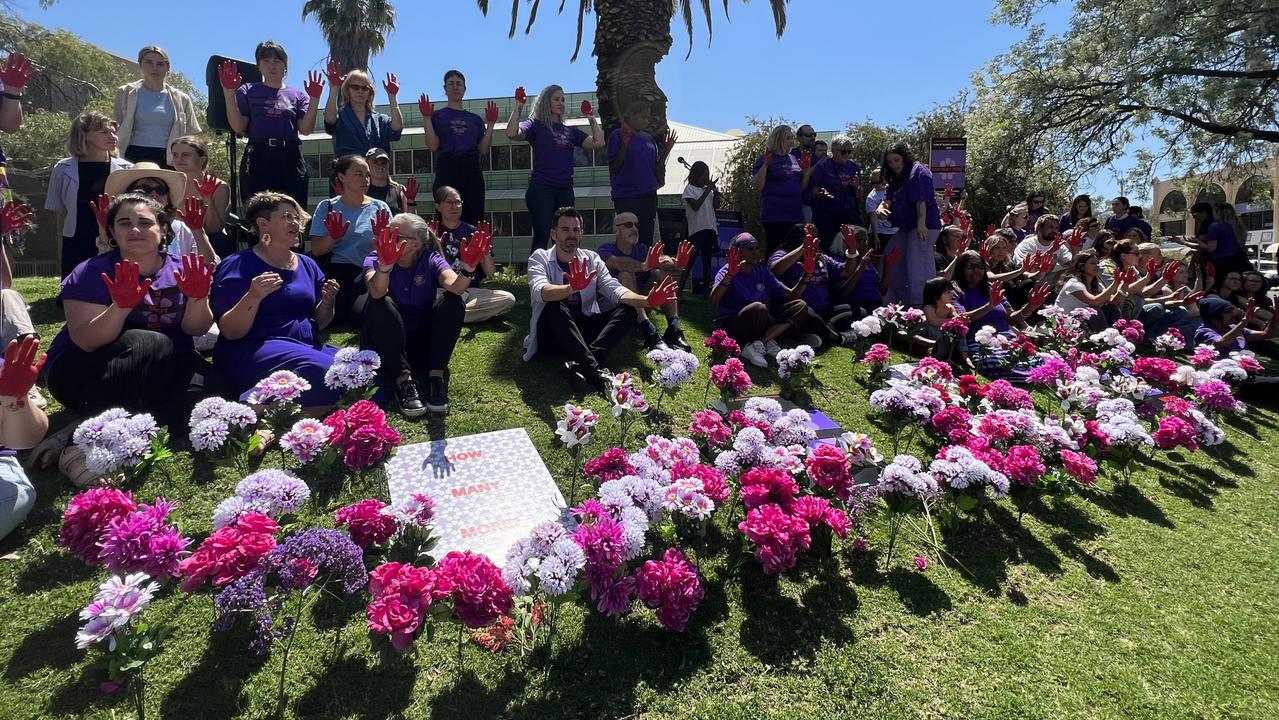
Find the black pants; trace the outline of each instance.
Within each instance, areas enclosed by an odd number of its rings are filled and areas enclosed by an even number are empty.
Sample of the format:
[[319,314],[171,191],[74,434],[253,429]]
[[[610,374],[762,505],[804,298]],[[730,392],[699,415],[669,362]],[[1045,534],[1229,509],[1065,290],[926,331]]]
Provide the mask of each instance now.
[[465,155],[453,155],[435,154],[435,175],[432,187],[433,192],[441,186],[449,186],[457,190],[463,201],[461,220],[473,225],[484,219],[485,199],[485,184],[478,154],[473,153]]
[[124,149],[124,158],[129,161],[134,163],[145,162],[153,162],[165,169],[173,169],[167,162],[167,153],[166,148],[160,147],[150,147],[135,145],[131,144]]
[[221,392],[223,384],[212,366],[193,352],[176,352],[172,340],[163,333],[142,329],[127,329],[113,342],[88,353],[73,345],[67,348],[46,371],[47,388],[59,403],[81,414],[92,414],[114,407],[123,407],[131,411],[152,413],[175,434],[187,428],[191,410],[202,397]]
[[656,192],[644,196],[620,198],[613,197],[615,215],[625,212],[631,212],[637,216],[639,233],[637,241],[651,247],[654,243],[654,229],[658,202]]
[[813,223],[816,228],[821,241],[823,252],[831,254],[836,235],[842,224],[861,225],[861,215],[855,208],[833,211],[814,206],[812,210]]
[[766,250],[765,257],[769,256],[781,246],[789,233],[796,223],[794,222],[763,222],[762,225],[764,230],[766,243]]
[[290,195],[304,209],[309,208],[308,197],[309,169],[303,158],[299,144],[294,140],[290,146],[270,146],[264,141],[251,140],[247,145],[240,165],[241,183],[240,187],[241,201],[247,201],[254,193],[270,190]]
[[362,267],[334,260],[331,254],[320,256],[313,256],[326,278],[335,280],[340,284],[335,306],[334,323],[357,326],[359,319],[354,312],[354,305],[359,296],[365,292],[364,271]]
[[79,264],[97,255],[98,251],[96,242],[98,226],[94,223],[88,228],[77,226],[76,236],[62,238],[62,243],[60,265],[61,278],[65,279]]
[[699,285],[697,280],[694,284],[694,288],[709,288],[714,280],[712,272],[712,259],[718,252],[718,234],[716,229],[705,229],[692,234],[689,239],[693,247],[694,256],[699,259],[702,269],[702,278]]
[[374,350],[382,359],[378,382],[382,388],[393,388],[401,375],[408,373],[423,382],[432,370],[446,370],[463,326],[465,306],[460,296],[446,291],[441,300],[428,311],[419,326],[412,330],[407,330],[398,304],[389,294],[379,299],[369,299],[365,306],[363,326],[360,342],[362,349]]
[[563,301],[547,302],[538,320],[537,330],[538,354],[566,355],[585,370],[596,371],[606,366],[607,355],[623,340],[629,330],[635,326],[634,315],[630,307],[619,304],[610,310],[591,315],[574,315]]

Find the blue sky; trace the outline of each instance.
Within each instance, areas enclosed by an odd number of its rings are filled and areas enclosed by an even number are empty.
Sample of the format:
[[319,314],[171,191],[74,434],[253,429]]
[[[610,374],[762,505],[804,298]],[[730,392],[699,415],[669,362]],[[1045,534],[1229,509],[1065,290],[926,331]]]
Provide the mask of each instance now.
[[[658,82],[669,97],[669,117],[717,131],[744,127],[747,115],[782,115],[826,130],[868,118],[880,124],[899,124],[969,86],[971,74],[1023,36],[1017,29],[989,24],[993,3],[975,0],[952,3],[912,0],[883,3],[854,3],[849,0],[802,0],[790,4],[787,30],[781,39],[775,39],[768,2],[729,0],[731,22],[715,0],[714,41],[708,48],[705,25],[698,17],[691,56],[687,61],[688,41],[682,27],[675,28],[673,51],[658,68]],[[554,81],[572,92],[594,87],[596,73],[590,49],[594,21],[588,16],[582,56],[571,64],[576,14],[555,15],[555,0],[545,0],[531,36],[520,33],[508,40],[509,2],[493,0],[487,19],[470,0],[400,2],[397,29],[371,63],[374,73],[396,72],[402,86],[401,100],[407,102],[422,91],[440,96],[443,70],[456,66],[467,74],[469,97],[508,95],[520,84],[532,91]],[[138,6],[134,12],[110,12],[97,0],[61,0],[50,9],[40,9],[37,0],[19,0],[13,9],[24,18],[47,26],[65,28],[117,54],[134,58],[139,47],[153,43],[167,48],[175,68],[201,83],[209,55],[222,54],[251,59],[255,43],[268,37],[282,43],[290,54],[290,84],[301,87],[307,69],[321,69],[328,50],[314,22],[300,20],[302,1],[226,0],[201,5],[201,10],[166,12],[167,3]],[[1055,29],[1066,27],[1070,3],[1044,12],[1042,20]],[[1111,196],[1119,193],[1115,180],[1105,173],[1090,181],[1090,189]]]

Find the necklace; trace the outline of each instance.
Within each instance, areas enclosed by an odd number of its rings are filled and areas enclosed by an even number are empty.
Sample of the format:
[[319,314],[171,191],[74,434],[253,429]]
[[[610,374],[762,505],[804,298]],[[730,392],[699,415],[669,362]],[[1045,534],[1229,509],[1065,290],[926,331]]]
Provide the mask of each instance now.
[[290,249],[288,259],[282,264],[273,261],[260,250],[260,246],[253,246],[253,253],[268,265],[274,268],[284,270],[295,270],[297,263],[297,256]]

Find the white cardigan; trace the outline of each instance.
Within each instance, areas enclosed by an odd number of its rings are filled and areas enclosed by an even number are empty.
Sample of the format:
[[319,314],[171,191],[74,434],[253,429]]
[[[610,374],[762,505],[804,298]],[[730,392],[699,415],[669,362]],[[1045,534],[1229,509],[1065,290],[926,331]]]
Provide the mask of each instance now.
[[[537,352],[537,329],[540,316],[546,304],[541,295],[542,288],[548,285],[565,285],[564,272],[556,260],[554,246],[550,249],[538,249],[529,257],[528,280],[531,294],[532,312],[530,331],[524,340],[525,353],[522,360],[530,361]],[[628,290],[609,273],[603,260],[594,251],[579,249],[575,257],[587,263],[588,271],[597,273],[592,283],[580,292],[582,312],[588,316],[600,313],[599,299],[601,294],[607,299],[612,298],[609,308],[620,302]]]
[[[165,83],[164,90],[168,94],[175,113],[175,120],[170,129],[169,137],[165,147],[167,164],[172,164],[171,146],[178,137],[200,133],[201,129],[193,103],[188,94]],[[117,132],[121,153],[128,147],[131,139],[139,92],[142,86],[142,80],[120,86],[117,90],[114,104],[113,117],[118,127]]]

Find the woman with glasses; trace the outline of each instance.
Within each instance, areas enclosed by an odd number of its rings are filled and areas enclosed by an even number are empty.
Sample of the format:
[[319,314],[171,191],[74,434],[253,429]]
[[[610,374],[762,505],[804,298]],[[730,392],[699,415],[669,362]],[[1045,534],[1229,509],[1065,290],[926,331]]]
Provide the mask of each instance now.
[[1025,201],[1027,208],[1027,225],[1033,228],[1039,217],[1049,213],[1046,205],[1046,194],[1041,191],[1036,191],[1029,194]]
[[[433,228],[437,234],[439,252],[456,273],[465,271],[461,261],[462,248],[476,231],[478,226],[463,221],[466,206],[459,191],[449,186],[441,186],[434,191],[434,198],[439,219],[437,228]],[[473,270],[473,277],[462,296],[465,306],[464,323],[483,322],[511,310],[516,303],[515,296],[509,292],[481,287],[483,280],[495,274],[496,270],[491,250]],[[481,221],[478,227],[484,228],[491,238],[492,232],[487,222]]]
[[942,227],[932,173],[926,165],[916,161],[906,142],[898,142],[886,151],[882,162],[883,176],[889,184],[886,203],[878,212],[888,214],[899,231],[885,248],[885,256],[898,252],[902,259],[893,265],[887,274],[889,291],[886,301],[921,306],[924,283],[935,275],[934,250]]
[[214,366],[222,371],[231,390],[245,400],[256,382],[278,370],[288,370],[301,376],[312,386],[299,397],[302,408],[318,411],[335,405],[342,391],[329,389],[323,380],[337,349],[320,343],[319,332],[332,321],[339,288],[337,281],[327,279],[314,259],[293,251],[308,219],[298,202],[286,194],[265,191],[250,198],[244,210],[245,221],[258,241],[249,248],[224,259],[217,267],[211,303],[221,332],[213,353]]
[[403,128],[403,119],[397,100],[399,85],[394,74],[388,74],[383,86],[387,93],[391,112],[390,116],[376,111],[374,83],[369,74],[361,70],[352,70],[342,77],[338,63],[330,62],[326,69],[330,90],[324,113],[324,131],[333,137],[333,156],[356,155],[363,156],[374,147],[389,152],[391,143],[400,139]]
[[443,87],[448,103],[437,111],[424,93],[419,99],[419,106],[424,122],[424,134],[427,146],[434,154],[435,166],[433,192],[444,186],[454,188],[465,201],[461,217],[464,222],[474,225],[484,217],[485,201],[485,188],[481,160],[490,151],[494,129],[499,118],[497,102],[489,101],[485,107],[485,118],[464,109],[463,102],[467,88],[465,76],[455,68],[445,72]]
[[[185,201],[186,175],[175,170],[165,170],[151,162],[141,162],[128,169],[111,175],[104,186],[107,196],[116,196],[125,193],[133,193],[147,197],[161,204],[171,219],[171,242],[166,251],[176,256],[183,256],[193,252],[199,253],[211,267],[217,264],[219,257],[210,242],[203,223],[207,208],[199,198]],[[101,233],[99,251],[104,253],[110,251],[108,229],[104,224],[100,226]],[[183,203],[183,211],[175,210],[174,198]],[[106,219],[104,214],[100,220],[104,223]]]
[[822,242],[823,252],[830,254],[837,247],[834,243],[840,224],[862,225],[861,203],[861,167],[851,159],[853,143],[846,135],[838,135],[830,143],[831,155],[816,162],[803,187],[809,195],[813,221]]
[[208,332],[213,322],[209,299],[212,270],[198,255],[176,256],[166,251],[172,239],[169,210],[153,198],[128,193],[115,198],[106,209],[107,231],[113,250],[81,262],[61,284],[67,323],[50,345],[44,372],[50,392],[62,405],[79,414],[92,414],[114,406],[152,414],[175,433],[186,427],[193,404],[213,388],[211,368],[196,354],[193,338]]
[[62,229],[62,240],[60,256],[60,277],[64,279],[82,262],[98,254],[97,242],[99,225],[95,212],[96,202],[104,191],[109,174],[131,167],[131,163],[116,156],[118,138],[114,121],[99,112],[85,112],[71,123],[68,144],[70,156],[59,161],[52,169],[46,194],[45,209],[55,212]]
[[778,125],[769,132],[765,145],[765,152],[754,161],[752,184],[760,193],[760,218],[764,230],[767,250],[769,255],[783,244],[793,225],[804,222],[804,211],[802,202],[803,184],[810,174],[811,164],[805,169],[805,163],[811,163],[811,155],[796,155],[791,152],[795,145],[796,136],[788,125]]
[[574,149],[579,147],[587,151],[604,148],[606,143],[603,131],[588,101],[582,101],[581,110],[588,120],[591,131],[589,135],[578,127],[566,125],[565,94],[559,85],[548,85],[537,95],[527,120],[520,120],[526,98],[523,87],[517,88],[515,100],[507,123],[506,134],[509,140],[525,140],[530,144],[532,152],[532,168],[525,197],[532,225],[532,241],[531,252],[546,248],[554,215],[557,209],[576,205],[573,187]]
[[309,74],[305,93],[283,85],[289,59],[283,47],[272,41],[263,41],[255,49],[255,59],[263,78],[261,82],[242,84],[235,62],[227,60],[220,68],[219,77],[224,96],[228,125],[248,141],[240,166],[240,195],[244,202],[260,191],[271,190],[288,194],[303,207],[308,201],[309,169],[301,153],[300,136],[311,134],[314,130],[323,83],[319,73],[313,71]]
[[333,172],[342,194],[319,202],[310,226],[311,256],[318,262],[326,277],[338,283],[340,290],[336,300],[336,322],[345,324],[352,320],[357,300],[364,291],[363,263],[373,246],[373,239],[391,218],[389,205],[366,195],[370,182],[369,167],[363,156],[345,155],[334,160]]
[[149,161],[161,166],[172,167],[172,159],[168,152],[177,138],[202,132],[195,109],[190,95],[166,83],[171,61],[166,52],[158,46],[148,45],[138,52],[138,62],[143,74],[142,79],[119,87],[115,96],[113,118],[118,127],[119,143],[125,147],[124,157],[133,162]]

